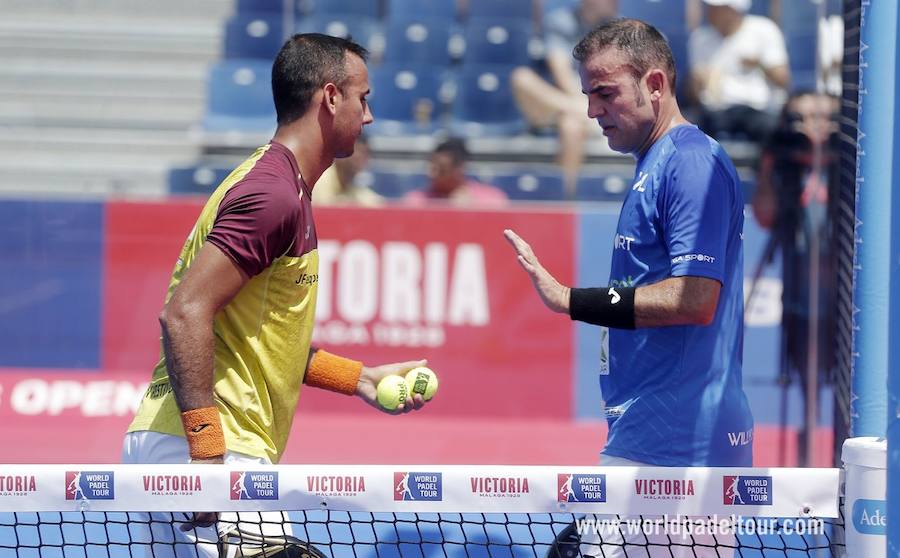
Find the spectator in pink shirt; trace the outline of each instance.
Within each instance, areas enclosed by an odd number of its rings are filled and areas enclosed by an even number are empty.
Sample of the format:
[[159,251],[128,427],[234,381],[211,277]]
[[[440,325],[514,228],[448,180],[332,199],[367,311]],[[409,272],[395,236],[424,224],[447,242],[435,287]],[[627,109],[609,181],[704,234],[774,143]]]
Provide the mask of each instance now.
[[410,204],[421,205],[433,200],[441,200],[468,207],[483,206],[501,206],[507,204],[508,198],[500,188],[473,180],[466,176],[466,164],[469,154],[462,139],[452,138],[439,144],[432,152],[429,165],[430,184],[423,188],[408,192],[403,199]]

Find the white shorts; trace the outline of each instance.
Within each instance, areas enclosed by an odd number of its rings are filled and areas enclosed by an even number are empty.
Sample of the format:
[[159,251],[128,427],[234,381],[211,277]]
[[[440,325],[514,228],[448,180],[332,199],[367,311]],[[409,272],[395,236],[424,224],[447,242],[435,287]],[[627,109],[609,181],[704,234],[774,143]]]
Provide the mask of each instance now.
[[[179,528],[192,512],[181,512],[129,513],[129,527],[133,556],[141,556],[141,551],[148,557],[182,557],[219,558],[217,545],[220,534],[229,531],[239,524],[240,530],[274,536],[293,535],[281,512],[262,512],[222,513],[216,527],[192,528],[186,533]],[[188,446],[185,438],[151,431],[138,431],[125,434],[121,459],[123,464],[182,464],[190,462]],[[271,464],[267,459],[229,451],[223,457],[226,464]]]

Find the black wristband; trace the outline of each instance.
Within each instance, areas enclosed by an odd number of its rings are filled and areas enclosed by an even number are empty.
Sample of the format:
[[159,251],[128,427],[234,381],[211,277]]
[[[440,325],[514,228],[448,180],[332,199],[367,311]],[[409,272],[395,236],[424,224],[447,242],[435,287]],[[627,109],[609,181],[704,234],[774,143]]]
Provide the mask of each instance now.
[[634,307],[635,287],[606,287],[604,288],[572,288],[570,292],[569,311],[571,319],[592,324],[622,329],[635,329],[635,316]]

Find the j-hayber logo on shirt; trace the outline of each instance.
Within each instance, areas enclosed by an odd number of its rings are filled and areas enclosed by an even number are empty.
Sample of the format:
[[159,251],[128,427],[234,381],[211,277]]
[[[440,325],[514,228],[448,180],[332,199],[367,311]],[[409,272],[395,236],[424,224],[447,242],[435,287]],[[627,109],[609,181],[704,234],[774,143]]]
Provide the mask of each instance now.
[[14,475],[0,474],[0,496],[26,496],[36,491],[36,479],[34,475]]
[[606,502],[606,474],[593,475],[587,474],[558,474],[558,502]]
[[231,500],[278,500],[278,472],[262,471],[231,471],[231,483],[230,496]]
[[442,501],[442,473],[426,472],[394,472],[394,501]]
[[772,476],[723,476],[723,496],[725,505],[772,505]]
[[114,481],[114,471],[67,471],[65,475],[66,491],[66,500],[111,500],[115,498]]
[[318,495],[328,496],[333,495],[338,496],[355,495],[366,492],[366,486],[365,477],[360,475],[311,475],[307,477],[308,491]]

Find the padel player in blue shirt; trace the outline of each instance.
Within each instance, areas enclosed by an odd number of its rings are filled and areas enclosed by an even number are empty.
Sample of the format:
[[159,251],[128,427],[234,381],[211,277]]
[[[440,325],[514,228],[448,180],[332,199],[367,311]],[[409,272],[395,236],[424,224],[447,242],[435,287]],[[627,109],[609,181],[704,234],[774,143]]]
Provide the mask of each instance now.
[[600,288],[570,288],[559,283],[539,262],[528,244],[512,231],[504,232],[545,304],[554,311],[568,313],[572,319],[602,326],[601,336],[610,358],[601,362],[600,381],[610,432],[600,463],[606,465],[705,466],[751,466],[753,421],[741,383],[743,324],[743,203],[741,186],[733,164],[719,144],[683,118],[675,97],[675,71],[671,51],[662,36],[653,28],[637,20],[617,20],[592,30],[575,49],[574,56],[579,61],[582,87],[589,100],[588,116],[597,120],[612,149],[635,156],[637,163],[634,181],[624,201],[613,242],[610,285]]

